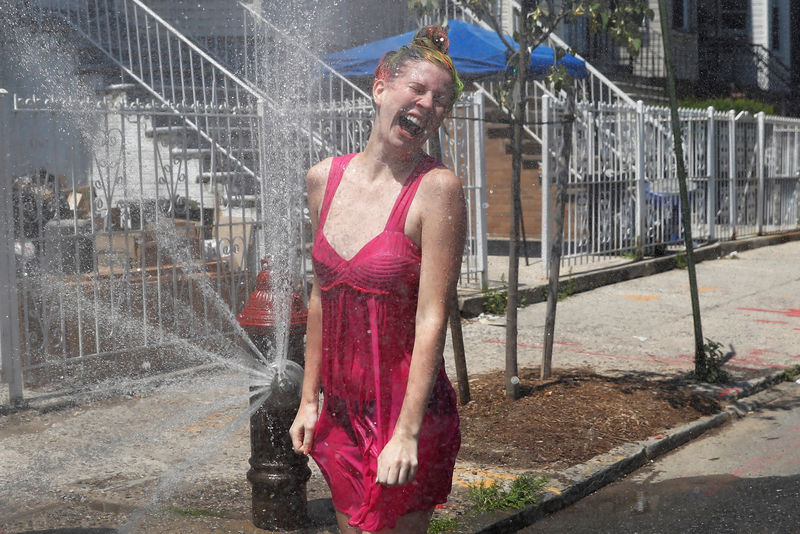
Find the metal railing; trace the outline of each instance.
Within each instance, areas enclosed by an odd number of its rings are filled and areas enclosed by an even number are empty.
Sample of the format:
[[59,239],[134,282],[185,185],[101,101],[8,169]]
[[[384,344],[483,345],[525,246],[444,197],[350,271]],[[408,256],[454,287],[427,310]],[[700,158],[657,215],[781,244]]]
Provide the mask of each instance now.
[[775,53],[762,45],[749,42],[742,38],[726,37],[710,40],[704,44],[706,69],[714,75],[709,77],[709,83],[719,85],[733,82],[744,88],[751,87],[757,87],[762,90],[789,93],[793,90],[791,70]]
[[[642,254],[657,255],[684,244],[669,108],[610,105],[593,106],[579,101],[573,128],[572,162],[568,181],[563,257],[566,263],[600,262],[613,257]],[[687,175],[693,240],[697,243],[796,230],[800,227],[800,120],[759,114],[754,117],[746,113],[720,112],[711,108],[707,110],[680,109],[680,116]],[[553,150],[559,127],[556,120],[545,137],[545,150]],[[562,103],[546,97],[547,117],[558,118]],[[547,165],[543,171],[543,191],[549,191],[553,180],[551,167]],[[543,227],[552,219],[550,203],[543,200]]]
[[[261,131],[269,117],[240,108],[197,110],[192,106],[159,106],[149,102],[127,102],[111,95],[105,101],[63,101],[13,97],[13,126],[31,134],[8,142],[9,153],[31,155],[31,173],[14,178],[14,186],[0,190],[0,199],[11,208],[6,227],[12,252],[11,286],[2,286],[11,317],[19,319],[16,361],[4,356],[3,367],[8,382],[20,393],[22,376],[30,387],[48,384],[57,389],[84,386],[91,381],[189,365],[195,348],[221,342],[236,329],[234,316],[252,289],[259,258],[274,249],[267,244],[280,239],[279,246],[305,252],[309,229],[302,208],[303,172],[307,163],[308,129],[279,132],[283,159],[258,146],[273,168],[265,170],[268,185],[252,183],[253,191],[230,191],[228,187],[240,187],[243,182],[199,181],[189,178],[202,175],[209,166],[213,147],[201,136],[178,127],[157,126],[177,110],[190,120],[211,124],[231,140],[234,149],[250,148],[254,135],[240,135],[229,125]],[[442,139],[445,161],[464,179],[469,211],[469,237],[462,264],[461,283],[477,285],[486,283],[485,196],[482,128],[476,118],[483,116],[481,95],[472,95],[457,103]],[[363,150],[372,127],[372,104],[357,106],[351,102],[299,119],[315,129],[335,155]],[[229,195],[253,195],[257,186],[266,187],[269,205],[223,202]],[[300,277],[310,269],[305,254],[300,254]],[[279,221],[264,220],[268,213],[279,213]],[[76,131],[70,132],[57,124],[72,124]],[[293,201],[276,201],[289,195]]]
[[217,106],[238,107],[255,112],[259,104],[259,95],[227,68],[210,56],[139,0],[73,0],[69,1],[31,0],[26,6],[34,11],[44,25],[49,14],[58,17],[90,42],[152,97],[173,110],[175,115],[213,146],[220,157],[226,159],[239,172],[254,177],[259,164],[250,157],[231,151],[217,129],[207,122],[194,122],[181,113],[175,106],[192,105],[197,110],[209,110]]

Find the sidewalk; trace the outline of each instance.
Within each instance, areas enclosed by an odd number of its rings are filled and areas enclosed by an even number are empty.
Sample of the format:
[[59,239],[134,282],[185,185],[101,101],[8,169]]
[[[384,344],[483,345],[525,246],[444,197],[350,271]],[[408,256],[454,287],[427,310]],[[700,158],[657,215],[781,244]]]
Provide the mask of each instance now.
[[[5,475],[0,487],[0,533],[59,527],[109,527],[129,522],[132,532],[207,532],[264,533],[249,522],[250,488],[245,478],[250,450],[245,408],[248,394],[239,377],[207,371],[190,375],[165,377],[143,393],[75,406],[50,398],[33,399],[29,410],[0,417],[0,471]],[[687,273],[674,267],[674,258],[666,257],[602,268],[592,264],[566,271],[561,281],[569,284],[571,296],[559,303],[553,364],[554,368],[590,367],[600,373],[642,372],[658,378],[679,375],[692,369],[693,335]],[[719,244],[699,250],[697,271],[705,337],[720,341],[735,354],[729,362],[746,378],[725,394],[744,397],[771,386],[786,368],[800,363],[797,341],[800,331],[800,235],[796,234]],[[471,532],[509,532],[536,519],[540,513],[564,506],[712,427],[746,413],[748,399],[741,406],[676,430],[662,439],[629,445],[564,472],[565,485],[536,508],[475,519]],[[521,289],[530,304],[519,311],[519,367],[537,367],[541,356],[545,304],[539,297],[545,284],[540,263],[527,266],[521,261]],[[503,317],[473,315],[463,323],[469,374],[501,370],[505,356]],[[327,490],[318,471],[314,470],[307,489],[317,525],[305,532],[335,532]],[[462,310],[480,310],[481,292],[460,292]],[[489,278],[500,282],[504,258],[493,256]],[[511,476],[502,466],[484,466],[485,476]],[[449,375],[455,377],[449,340],[444,354]],[[457,464],[457,476],[467,480],[473,472]]]

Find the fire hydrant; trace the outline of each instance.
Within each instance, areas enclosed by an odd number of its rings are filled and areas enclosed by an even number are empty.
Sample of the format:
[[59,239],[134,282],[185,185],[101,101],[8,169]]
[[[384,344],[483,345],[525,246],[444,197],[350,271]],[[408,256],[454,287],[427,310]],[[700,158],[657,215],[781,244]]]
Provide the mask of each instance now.
[[[247,478],[252,485],[252,506],[253,522],[256,527],[268,530],[295,530],[308,523],[306,485],[311,475],[307,457],[294,452],[289,435],[289,430],[299,406],[302,385],[304,345],[303,338],[308,311],[299,292],[293,292],[288,336],[287,361],[282,364],[274,361],[266,371],[273,377],[265,393],[263,386],[251,386],[251,392],[260,392],[250,397],[251,408],[255,410],[250,419],[251,455]],[[256,286],[243,309],[237,316],[237,320],[262,354],[268,355],[270,340],[275,337],[276,321],[281,320],[275,317],[269,271],[262,259],[262,269],[257,278]]]

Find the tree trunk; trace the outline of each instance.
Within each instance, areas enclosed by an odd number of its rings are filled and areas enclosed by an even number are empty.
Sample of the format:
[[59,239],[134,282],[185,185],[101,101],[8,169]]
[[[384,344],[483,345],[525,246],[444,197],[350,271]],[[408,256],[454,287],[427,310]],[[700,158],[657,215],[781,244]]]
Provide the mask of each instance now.
[[519,390],[517,347],[518,329],[517,318],[519,266],[519,217],[521,201],[522,140],[526,106],[526,85],[529,71],[530,55],[528,48],[528,41],[530,33],[530,18],[524,15],[529,12],[531,1],[525,0],[520,11],[520,21],[519,50],[517,54],[516,74],[512,98],[513,106],[513,114],[510,119],[512,139],[512,168],[510,208],[510,219],[508,282],[506,309],[506,333],[505,376],[506,398],[513,400],[519,399]]
[[[548,267],[548,293],[547,298],[542,361],[540,372],[540,378],[545,379],[550,377],[552,372],[552,355],[555,332],[556,311],[557,307],[561,256],[563,242],[566,195],[566,188],[569,177],[569,163],[572,145],[572,128],[575,111],[575,96],[574,85],[568,83],[565,89],[566,95],[566,109],[561,117],[562,125],[562,144],[559,149],[556,166],[555,177],[556,190],[554,200],[554,215],[551,235],[549,237],[551,246]],[[542,191],[543,195],[550,194],[550,191]],[[549,155],[542,154],[543,159]]]
[[682,133],[678,113],[673,63],[672,63],[670,30],[666,11],[665,0],[659,0],[659,8],[667,83],[671,116],[672,131],[674,138],[674,150],[676,159],[680,198],[681,218],[684,229],[684,239],[690,290],[695,342],[695,372],[698,377],[705,376],[706,360],[706,355],[704,347],[700,308],[691,229],[691,208],[689,204],[682,144]]

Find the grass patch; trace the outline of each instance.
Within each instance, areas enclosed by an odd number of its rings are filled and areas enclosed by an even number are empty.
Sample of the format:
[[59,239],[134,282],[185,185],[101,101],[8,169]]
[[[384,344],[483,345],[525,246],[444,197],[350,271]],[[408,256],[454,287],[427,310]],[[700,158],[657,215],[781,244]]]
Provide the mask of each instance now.
[[783,370],[783,377],[784,381],[791,381],[793,382],[797,380],[798,376],[800,376],[800,366],[795,366]]
[[501,315],[505,313],[507,304],[508,296],[507,290],[491,289],[487,289],[482,291],[484,297],[483,304],[483,311],[488,314],[495,315]]
[[162,507],[163,511],[186,517],[198,518],[211,517],[220,518],[224,516],[221,513],[210,510],[201,509],[185,508],[174,506],[166,506]]
[[523,475],[513,480],[508,489],[503,488],[498,482],[473,484],[468,487],[469,495],[473,510],[477,513],[499,510],[507,510],[520,509],[535,504],[537,500],[536,495],[547,482],[546,477]]
[[440,534],[454,531],[459,527],[458,523],[455,519],[447,518],[433,518],[430,522],[427,530],[428,534]]
[[557,296],[557,300],[560,301],[564,300],[575,293],[577,291],[577,287],[574,279],[570,277],[563,283],[559,284],[559,288]]

